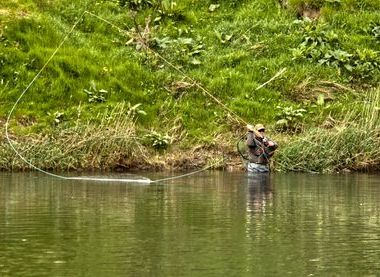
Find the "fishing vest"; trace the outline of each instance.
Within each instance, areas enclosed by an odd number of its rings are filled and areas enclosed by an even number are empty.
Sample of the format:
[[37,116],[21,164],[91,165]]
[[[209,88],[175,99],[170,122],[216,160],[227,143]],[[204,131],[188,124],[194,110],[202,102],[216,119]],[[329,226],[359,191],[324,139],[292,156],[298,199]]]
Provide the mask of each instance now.
[[248,132],[247,136],[247,140],[248,152],[249,161],[253,163],[263,164],[267,164],[269,163],[269,159],[273,156],[274,151],[277,147],[277,145],[272,141],[273,142],[273,146],[269,147],[269,139],[265,137],[263,139],[256,137],[254,133],[252,132]]

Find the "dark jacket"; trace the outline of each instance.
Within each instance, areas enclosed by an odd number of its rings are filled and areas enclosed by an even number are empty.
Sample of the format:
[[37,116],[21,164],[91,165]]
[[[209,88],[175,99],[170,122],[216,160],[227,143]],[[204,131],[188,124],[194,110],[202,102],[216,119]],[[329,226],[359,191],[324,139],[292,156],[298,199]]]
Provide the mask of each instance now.
[[[247,134],[247,138],[246,143],[248,147],[248,151],[249,161],[254,163],[263,164],[268,164],[270,159],[273,155],[278,146],[275,142],[264,136],[263,138],[256,136],[254,132],[249,131]],[[270,144],[274,144],[272,145],[270,147]]]

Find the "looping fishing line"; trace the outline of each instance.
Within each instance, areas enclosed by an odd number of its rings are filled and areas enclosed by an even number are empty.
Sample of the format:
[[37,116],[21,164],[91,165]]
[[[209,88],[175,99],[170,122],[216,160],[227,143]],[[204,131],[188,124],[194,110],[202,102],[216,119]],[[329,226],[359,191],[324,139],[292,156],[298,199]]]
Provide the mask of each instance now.
[[[69,177],[52,173],[44,170],[34,165],[18,152],[9,136],[9,124],[12,114],[23,97],[45,69],[74,30],[84,17],[86,13],[108,24],[117,29],[122,33],[126,33],[126,32],[109,21],[98,16],[88,11],[84,11],[77,21],[74,24],[48,59],[32,80],[20,95],[12,107],[8,115],[5,125],[5,132],[6,138],[10,146],[17,156],[32,168],[40,172],[53,177],[68,180],[83,180],[107,182],[117,182],[138,183],[145,184],[156,183],[180,178],[199,173],[220,164],[220,161],[204,168],[193,172],[177,176],[154,180],[145,177],[141,177],[138,179],[126,179],[110,178],[88,177]],[[232,114],[234,115],[236,120],[239,122],[246,122],[242,119],[219,100],[194,80],[188,76],[182,71],[176,67],[163,57],[148,47],[146,46],[147,49],[159,57],[173,68],[194,82],[198,88],[211,97],[215,101],[221,105]]]

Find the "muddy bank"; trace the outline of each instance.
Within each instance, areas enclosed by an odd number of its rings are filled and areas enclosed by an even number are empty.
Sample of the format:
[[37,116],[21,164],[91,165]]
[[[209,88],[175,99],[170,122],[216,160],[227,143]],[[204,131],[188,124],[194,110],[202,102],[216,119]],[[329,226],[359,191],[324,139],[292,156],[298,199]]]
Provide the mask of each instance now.
[[111,169],[119,171],[130,170],[168,171],[187,171],[205,168],[232,171],[244,171],[245,169],[243,162],[237,153],[232,151],[226,152],[223,153],[217,150],[197,151],[188,150],[180,153],[170,153],[151,156],[150,158],[138,160],[122,160]]

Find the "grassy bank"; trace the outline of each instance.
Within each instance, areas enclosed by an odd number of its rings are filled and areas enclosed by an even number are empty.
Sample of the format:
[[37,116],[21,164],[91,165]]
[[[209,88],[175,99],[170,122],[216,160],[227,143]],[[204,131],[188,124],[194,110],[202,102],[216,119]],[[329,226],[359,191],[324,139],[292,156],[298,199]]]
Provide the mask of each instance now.
[[[125,103],[117,105],[98,115],[94,119],[85,122],[78,120],[74,126],[57,128],[48,134],[31,134],[20,137],[10,136],[13,147],[5,142],[7,138],[3,137],[3,142],[0,148],[0,170],[27,170],[33,168],[23,161],[23,157],[35,167],[51,170],[91,170],[95,169],[110,170],[134,170],[138,169],[163,170],[183,170],[202,167],[219,168],[240,167],[228,142],[221,143],[216,147],[205,149],[202,144],[185,149],[173,146],[170,151],[166,149],[167,144],[178,144],[172,137],[166,136],[150,131],[138,130],[135,122],[136,112],[132,112]],[[13,152],[16,148],[18,155]]]
[[[6,1],[0,9],[0,120],[3,127],[9,111],[18,97],[23,92],[72,28],[74,23],[78,22],[63,45],[23,97],[11,117],[10,132],[19,152],[38,167],[54,169],[103,168],[188,168],[220,163],[222,167],[236,166],[238,158],[234,148],[235,142],[245,131],[243,122],[264,122],[281,145],[275,164],[277,170],[318,171],[332,171],[345,168],[358,169],[378,166],[377,152],[362,141],[370,140],[370,145],[376,146],[378,130],[377,125],[370,125],[365,136],[356,132],[359,120],[371,121],[363,111],[363,103],[376,101],[369,97],[380,81],[380,56],[378,51],[380,35],[380,2],[373,0],[351,1],[279,1],[275,0],[245,1],[147,1],[143,0],[117,1],[73,1],[61,0],[51,2],[36,0]],[[3,136],[0,148],[0,167],[4,169],[22,169],[27,166],[15,156]],[[364,149],[364,154],[349,149]],[[362,138],[360,142],[353,142],[358,137]],[[347,116],[347,110],[355,120]]]
[[340,122],[332,119],[328,120],[323,128],[313,128],[303,133],[301,137],[295,138],[282,149],[276,159],[277,163],[276,169],[280,171],[322,172],[355,171],[380,170],[380,91],[378,90],[369,94],[361,104],[363,110],[357,111],[346,109],[346,115]]

